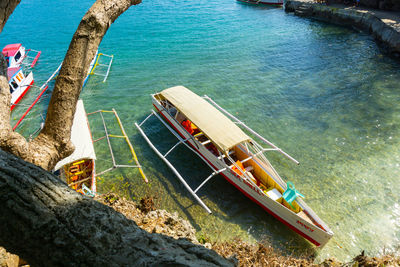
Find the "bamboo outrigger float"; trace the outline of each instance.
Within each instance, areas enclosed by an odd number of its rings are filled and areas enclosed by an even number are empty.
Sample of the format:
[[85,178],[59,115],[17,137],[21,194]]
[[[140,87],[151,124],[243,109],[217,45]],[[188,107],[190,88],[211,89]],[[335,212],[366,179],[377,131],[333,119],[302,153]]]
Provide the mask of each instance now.
[[[297,164],[299,162],[269,141],[264,138],[228,112],[215,103],[209,96],[200,97],[181,85],[164,90],[157,94],[151,94],[156,113],[153,109],[151,114],[139,124],[134,123],[150,146],[172,170],[192,195],[207,212],[212,212],[196,194],[212,177],[220,174],[244,194],[280,221],[299,234],[317,246],[324,246],[334,234],[328,227],[299,196],[303,196],[294,187],[292,183],[285,183],[264,155],[268,151],[277,151]],[[187,184],[185,180],[168,160],[167,157],[179,144],[183,144],[196,154],[212,169],[212,173],[194,190]],[[163,154],[156,148],[140,127],[152,116],[156,117],[180,140],[167,153]],[[244,130],[250,132],[269,147],[264,148],[239,128],[237,124],[241,126]]]
[[[89,66],[88,73],[83,83],[83,87],[85,86],[90,76],[93,75],[103,76],[104,77],[103,82],[105,82],[107,80],[111,67],[113,60],[114,55],[109,55],[101,53],[99,53],[96,51],[95,57],[94,57]],[[105,67],[106,68],[106,72],[105,73],[95,72],[97,67],[99,67],[99,66],[104,68]],[[103,57],[108,58],[108,62],[105,64],[99,63],[101,57]]]
[[[94,143],[104,139],[108,140],[107,141],[107,145],[108,145],[113,165],[109,168],[97,174],[99,176],[114,169],[119,168],[137,168],[139,171],[144,181],[144,182],[148,183],[148,179],[144,173],[141,165],[138,159],[133,147],[126,133],[122,123],[114,107],[111,111],[107,110],[100,110],[86,114],[89,116],[95,114],[99,114],[101,117],[105,133],[105,135],[93,141]],[[137,164],[135,165],[123,165],[116,162],[113,150],[111,143],[111,138],[120,138],[124,139],[128,146],[132,156],[132,160]],[[112,113],[115,117],[117,121],[121,131],[122,135],[113,135],[108,133],[108,129],[104,118],[103,113]]]

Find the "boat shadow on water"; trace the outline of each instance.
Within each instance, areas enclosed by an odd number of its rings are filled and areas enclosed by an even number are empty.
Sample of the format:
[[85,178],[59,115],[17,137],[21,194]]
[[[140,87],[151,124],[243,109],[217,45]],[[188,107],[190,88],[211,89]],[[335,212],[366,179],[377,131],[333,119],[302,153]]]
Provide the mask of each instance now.
[[[190,210],[190,206],[198,204],[192,201],[191,197],[183,186],[173,174],[169,168],[162,162],[146,144],[138,142],[137,147],[142,150],[141,157],[147,160],[142,164],[145,165],[146,172],[150,177],[151,189],[144,189],[150,191],[150,194],[154,194],[159,203],[163,203],[160,208],[165,208],[164,204],[168,207],[167,210],[171,212],[177,209],[180,214],[183,213],[186,218],[198,232],[201,228],[193,214]],[[175,143],[174,136],[168,131],[162,131],[161,123],[154,118],[147,124],[147,129],[150,133],[151,138],[155,140],[161,140],[162,147],[166,148],[170,147]],[[185,167],[190,167],[197,172],[202,169],[201,163],[197,165],[196,158],[183,148],[178,153],[174,151],[171,158],[173,162],[182,163],[189,166],[182,166],[178,171],[184,171]],[[164,149],[163,153],[167,153],[167,149]],[[181,172],[185,174],[187,172]],[[144,119],[145,117],[140,118]]]

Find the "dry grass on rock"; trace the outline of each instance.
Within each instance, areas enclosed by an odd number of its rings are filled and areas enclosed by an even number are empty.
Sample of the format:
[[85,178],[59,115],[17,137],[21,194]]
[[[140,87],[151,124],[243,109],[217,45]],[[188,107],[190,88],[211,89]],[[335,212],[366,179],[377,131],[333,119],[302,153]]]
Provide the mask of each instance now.
[[164,210],[156,210],[153,198],[147,197],[141,200],[140,204],[124,199],[113,193],[103,195],[97,196],[95,199],[106,205],[110,206],[130,219],[134,220],[141,228],[151,233],[161,233],[176,238],[186,238],[195,244],[206,243],[205,246],[211,248],[223,257],[228,258],[232,257],[236,258],[238,262],[238,266],[275,266],[285,266],[302,267],[308,266],[337,267],[341,266],[348,267],[354,267],[363,266],[367,267],[378,266],[400,266],[400,259],[398,256],[388,255],[377,257],[371,257],[365,256],[363,252],[348,263],[341,263],[334,259],[328,259],[319,264],[314,263],[314,256],[297,257],[289,255],[285,255],[280,251],[275,249],[267,244],[258,243],[256,244],[247,243],[238,238],[231,241],[214,243],[211,247],[210,241],[206,239],[199,242],[195,236],[196,232],[189,222],[179,217],[177,213],[170,213]]
[[378,257],[369,257],[364,255],[364,251],[359,255],[355,257],[352,261],[345,263],[340,262],[333,258],[327,259],[323,262],[318,264],[314,263],[314,256],[306,257],[300,257],[300,258],[284,254],[268,245],[259,243],[257,244],[250,244],[239,239],[235,239],[231,241],[215,244],[211,247],[219,254],[227,258],[234,256],[239,260],[239,266],[247,267],[270,266],[276,267],[280,266],[303,267],[307,266],[322,267],[377,267],[375,266],[384,267],[400,267],[400,257],[393,255],[385,255]]
[[179,217],[176,212],[172,213],[172,214],[164,210],[155,210],[153,198],[149,197],[146,197],[141,200],[139,204],[121,197],[113,193],[110,193],[96,196],[95,200],[111,207],[124,215],[129,219],[133,220],[141,228],[151,233],[165,234],[174,238],[185,238],[192,242],[192,243],[199,244],[199,243],[195,235],[196,232],[192,225],[187,221]]
[[[135,221],[139,227],[151,233],[161,233],[176,238],[185,238],[196,244],[202,243],[205,247],[211,248],[220,255],[226,258],[236,258],[238,266],[252,266],[256,267],[261,266],[291,266],[295,267],[306,266],[337,267],[347,267],[400,266],[400,257],[392,255],[385,255],[378,257],[368,257],[363,252],[354,258],[351,262],[345,263],[338,262],[334,259],[328,259],[320,264],[315,264],[313,256],[296,257],[289,255],[285,255],[267,244],[258,243],[252,244],[245,242],[238,238],[230,241],[211,244],[209,239],[204,237],[199,242],[196,237],[196,232],[192,225],[187,221],[179,217],[177,213],[170,213],[164,210],[156,210],[154,203],[154,199],[150,197],[143,198],[139,204],[120,197],[112,192],[107,194],[95,196],[95,200],[113,208],[128,218]],[[0,267],[4,266],[10,267],[29,266],[16,256],[6,252],[6,250],[0,247]]]
[[313,258],[298,258],[284,255],[270,246],[259,243],[257,244],[251,244],[243,241],[239,239],[235,239],[231,241],[214,244],[211,248],[219,254],[227,258],[234,256],[239,260],[239,266],[308,266],[318,266],[313,263]]

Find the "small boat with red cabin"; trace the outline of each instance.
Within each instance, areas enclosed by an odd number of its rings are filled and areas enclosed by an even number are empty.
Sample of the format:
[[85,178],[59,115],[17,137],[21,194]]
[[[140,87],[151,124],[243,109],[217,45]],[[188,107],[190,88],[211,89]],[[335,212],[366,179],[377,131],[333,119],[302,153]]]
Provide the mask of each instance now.
[[[39,51],[31,49],[26,49],[21,43],[17,43],[15,44],[10,44],[5,46],[2,51],[3,56],[5,57],[8,64],[8,67],[18,67],[22,65],[26,65],[31,67],[32,68],[34,67],[38,60],[41,54],[41,51]],[[33,53],[35,53],[33,56],[29,54]]]
[[[13,110],[18,103],[23,97],[31,87],[34,82],[33,73],[30,71],[24,71],[23,68],[25,66],[29,68],[33,68],[37,62],[40,56],[41,52],[39,51],[29,49],[27,50],[19,43],[15,44],[11,44],[7,45],[3,48],[2,53],[6,60],[8,65],[7,71],[10,91],[12,97],[11,100],[11,110]],[[28,56],[29,52],[37,53],[33,56]]]

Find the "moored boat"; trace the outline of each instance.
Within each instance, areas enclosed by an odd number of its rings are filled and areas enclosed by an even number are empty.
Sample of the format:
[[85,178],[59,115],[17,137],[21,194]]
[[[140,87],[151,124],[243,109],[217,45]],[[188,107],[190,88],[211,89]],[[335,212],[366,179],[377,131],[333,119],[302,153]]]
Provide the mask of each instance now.
[[[164,161],[173,171],[187,189],[200,204],[204,208],[211,214],[211,211],[196,194],[212,177],[220,174],[229,182],[245,195],[284,224],[317,246],[324,246],[334,234],[328,227],[301,198],[301,194],[295,189],[292,183],[285,183],[263,153],[270,151],[278,151],[294,162],[298,163],[295,159],[261,136],[218,105],[207,96],[201,97],[182,86],[176,86],[151,95],[153,104],[156,110],[142,122],[136,126],[150,146]],[[184,144],[204,161],[213,171],[197,188],[193,190],[175,168],[167,159],[167,155],[180,144]],[[161,154],[146,135],[141,127],[153,114],[164,124],[180,141],[165,154]],[[259,143],[244,132],[244,130],[249,132],[261,141],[269,146],[269,148],[262,147]],[[238,128],[237,123],[244,129]],[[233,122],[228,117],[234,120],[237,124]]]
[[71,131],[71,140],[75,147],[75,149],[73,153],[56,164],[54,171],[60,171],[60,177],[67,182],[70,187],[79,192],[92,197],[96,192],[96,182],[95,163],[96,157],[91,134],[87,117],[82,100],[78,100],[75,114]]
[[21,67],[9,67],[7,70],[9,85],[11,96],[11,110],[13,110],[23,97],[28,91],[31,87],[34,82],[33,75],[32,71],[27,75],[24,73]]
[[[31,49],[27,49],[19,43],[15,43],[17,44],[11,44],[7,45],[3,48],[2,53],[4,56],[8,64],[8,67],[20,67],[27,59],[31,59],[30,63],[25,62],[27,66],[28,65],[32,68],[34,67],[38,60],[41,54],[41,51],[39,51]],[[32,56],[29,55],[30,52],[34,53],[36,53]]]
[[[7,73],[9,82],[10,92],[12,96],[11,103],[11,110],[13,110],[18,103],[28,91],[34,82],[33,76],[32,72],[23,72],[23,66],[29,65],[29,67],[33,68],[40,56],[41,52],[35,50],[27,49],[19,43],[6,45],[3,49],[2,53],[6,60],[8,65]],[[29,56],[29,52],[37,53],[33,57]],[[28,63],[26,59],[31,59],[32,61]]]
[[[74,151],[71,155],[57,163],[53,171],[72,188],[77,191],[88,196],[94,197],[97,191],[97,177],[118,168],[137,168],[144,181],[148,182],[147,178],[144,173],[131,143],[127,135],[120,119],[115,109],[109,110],[100,110],[93,112],[87,114],[84,107],[82,100],[78,100],[71,131],[71,140],[75,147]],[[109,148],[112,166],[102,170],[96,171],[96,164],[95,166],[96,156],[94,147],[94,143],[105,139]],[[113,150],[111,139],[117,139],[125,141],[129,148],[132,158],[128,160],[128,164],[120,164],[114,154],[115,146]],[[89,126],[88,116],[96,114],[100,116],[104,129],[105,135],[93,141],[91,130]],[[119,135],[109,134],[104,114],[112,114],[117,122],[121,132]],[[129,164],[132,160],[136,164]]]
[[283,5],[283,0],[236,0],[243,3],[251,4],[255,4],[270,5]]
[[[41,98],[48,88],[48,85],[51,80],[57,75],[62,65],[60,64],[56,70],[53,73],[39,89],[41,91],[32,103],[27,109],[17,122],[13,127],[13,132],[17,128],[26,116],[30,111],[38,102]],[[38,130],[41,130],[41,126],[40,129]]]

